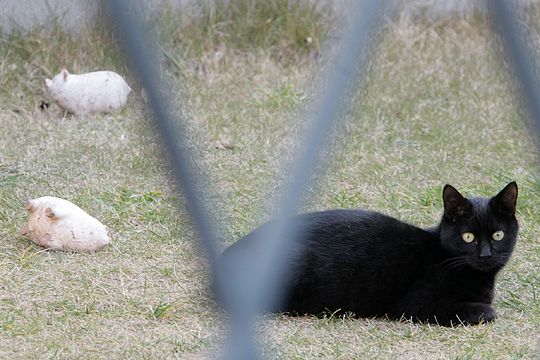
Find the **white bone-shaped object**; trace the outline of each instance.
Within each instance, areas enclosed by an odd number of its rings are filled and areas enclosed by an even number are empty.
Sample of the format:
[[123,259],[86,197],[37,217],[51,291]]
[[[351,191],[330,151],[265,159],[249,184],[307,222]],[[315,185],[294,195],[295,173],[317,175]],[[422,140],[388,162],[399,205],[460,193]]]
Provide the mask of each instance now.
[[126,104],[128,95],[131,89],[123,78],[119,74],[109,71],[100,71],[81,74],[70,74],[66,69],[62,69],[60,73],[51,79],[45,79],[45,86],[50,96],[65,110],[76,115],[83,115],[104,112],[113,112],[120,109]]
[[29,213],[29,223],[22,228],[21,234],[25,236],[37,244],[50,249],[57,250],[91,252],[99,250],[110,242],[106,227],[99,221],[74,204],[66,200],[50,196],[43,197],[27,201],[25,207]]

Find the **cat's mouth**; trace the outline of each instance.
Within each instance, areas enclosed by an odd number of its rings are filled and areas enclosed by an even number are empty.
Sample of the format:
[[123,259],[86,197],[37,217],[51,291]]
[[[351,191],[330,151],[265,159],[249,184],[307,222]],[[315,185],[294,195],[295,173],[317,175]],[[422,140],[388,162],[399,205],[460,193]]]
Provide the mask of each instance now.
[[469,260],[469,265],[475,269],[479,270],[480,271],[487,271],[500,269],[501,266],[499,262],[495,259],[490,257],[491,258],[474,258]]

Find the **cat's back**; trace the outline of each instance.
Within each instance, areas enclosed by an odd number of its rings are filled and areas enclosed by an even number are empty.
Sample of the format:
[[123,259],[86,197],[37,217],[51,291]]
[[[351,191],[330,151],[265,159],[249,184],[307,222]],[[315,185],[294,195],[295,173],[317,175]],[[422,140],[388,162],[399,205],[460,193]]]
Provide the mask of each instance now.
[[370,273],[374,279],[380,277],[373,273],[391,272],[400,267],[416,267],[425,255],[433,250],[436,241],[432,235],[427,231],[394,218],[376,212],[357,209],[353,210],[339,209],[301,215],[299,221],[300,233],[298,238],[301,245],[300,256],[294,261],[303,262],[310,262],[320,267],[319,271],[324,272],[327,268],[329,273],[337,273],[351,271]]
[[[383,256],[389,260],[394,255],[402,257],[406,249],[417,251],[424,251],[426,246],[431,243],[432,236],[429,232],[415,226],[377,212],[359,209],[336,209],[297,215],[294,219],[296,240],[292,256],[300,257],[296,260],[303,261],[302,257],[311,256],[316,256],[323,260],[338,257],[345,261],[357,261],[364,256],[368,256],[372,259],[376,256]],[[274,220],[266,223],[236,242],[224,252],[225,256],[237,252],[245,252],[254,256],[265,231],[276,225]]]

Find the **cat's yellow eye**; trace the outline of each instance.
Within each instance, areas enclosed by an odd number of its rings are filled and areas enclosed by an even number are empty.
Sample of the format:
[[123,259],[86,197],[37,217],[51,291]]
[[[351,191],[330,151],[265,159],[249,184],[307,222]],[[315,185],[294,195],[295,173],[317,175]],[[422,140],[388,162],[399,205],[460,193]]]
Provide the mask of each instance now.
[[502,240],[504,236],[504,232],[501,230],[499,230],[492,234],[492,238],[497,241],[498,241]]
[[466,232],[462,234],[462,237],[465,242],[469,243],[473,241],[474,241],[475,237],[473,233],[467,232]]

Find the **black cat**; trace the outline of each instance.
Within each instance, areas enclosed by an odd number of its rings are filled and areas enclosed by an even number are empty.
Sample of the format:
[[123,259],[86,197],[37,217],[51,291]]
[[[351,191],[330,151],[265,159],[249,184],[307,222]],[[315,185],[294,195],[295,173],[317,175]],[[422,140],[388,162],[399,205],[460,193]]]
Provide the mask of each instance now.
[[[465,198],[452,186],[446,185],[443,191],[444,213],[438,226],[425,230],[378,213],[361,210],[334,210],[298,215],[300,234],[297,247],[286,257],[292,272],[287,282],[284,300],[280,306],[263,310],[271,312],[287,312],[294,315],[350,312],[359,317],[387,317],[391,319],[410,319],[416,322],[426,322],[449,326],[461,324],[476,324],[494,320],[496,315],[491,305],[493,299],[495,277],[508,261],[515,246],[518,228],[515,212],[518,190],[516,182],[512,182],[493,198]],[[236,261],[238,255],[255,255],[257,235],[272,225],[271,221],[227,248],[220,261]]]

